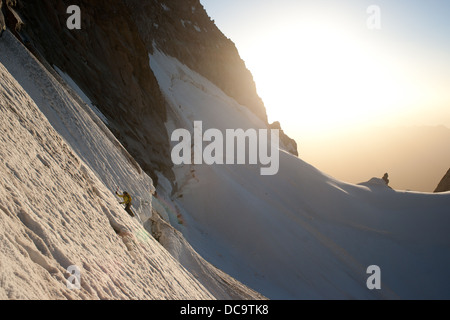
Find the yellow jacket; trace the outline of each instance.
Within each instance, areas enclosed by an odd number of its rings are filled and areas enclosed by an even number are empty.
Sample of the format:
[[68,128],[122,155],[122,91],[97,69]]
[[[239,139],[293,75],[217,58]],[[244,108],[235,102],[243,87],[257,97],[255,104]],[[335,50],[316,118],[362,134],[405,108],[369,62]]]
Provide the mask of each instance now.
[[124,201],[119,203],[123,204],[127,204],[125,205],[131,204],[132,199],[130,195],[128,194],[121,195],[117,193],[116,192],[117,196],[118,196],[124,199]]

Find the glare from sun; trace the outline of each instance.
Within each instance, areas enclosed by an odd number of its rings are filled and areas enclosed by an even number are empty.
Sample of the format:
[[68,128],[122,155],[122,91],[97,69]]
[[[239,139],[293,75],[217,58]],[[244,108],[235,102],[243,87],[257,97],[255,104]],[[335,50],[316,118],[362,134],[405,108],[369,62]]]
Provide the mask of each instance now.
[[269,120],[279,120],[287,127],[300,127],[305,130],[326,131],[350,126],[370,123],[399,111],[418,98],[413,96],[416,91],[404,77],[397,61],[392,60],[388,53],[381,51],[345,28],[339,28],[324,21],[306,20],[265,34],[265,36],[253,42],[251,46],[245,48],[249,66],[255,78],[259,94],[264,100],[269,116]]

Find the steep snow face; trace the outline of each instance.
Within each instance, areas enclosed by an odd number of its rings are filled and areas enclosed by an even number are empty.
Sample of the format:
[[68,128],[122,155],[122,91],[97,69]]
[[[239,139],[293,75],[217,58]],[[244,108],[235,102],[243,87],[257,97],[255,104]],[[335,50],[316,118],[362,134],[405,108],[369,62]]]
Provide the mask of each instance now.
[[[4,299],[43,299],[76,298],[125,299],[211,298],[208,292],[144,231],[139,224],[124,215],[122,208],[86,165],[54,130],[32,100],[7,71],[4,66],[0,65],[2,84],[1,99],[1,172],[0,193],[1,253],[0,257],[1,277],[0,297]],[[81,290],[69,290],[66,286],[66,280],[69,276],[66,271],[72,265],[76,265],[81,271]],[[112,225],[123,232],[123,237],[128,239],[124,242],[113,230]],[[130,245],[131,251],[126,247],[125,242]]]
[[[438,195],[395,191],[374,179],[362,185],[352,185],[335,180],[294,156],[280,150],[280,169],[277,175],[261,177],[259,167],[246,165],[189,165],[173,166],[178,180],[173,197],[174,206],[183,214],[184,225],[178,227],[197,251],[209,261],[237,279],[270,298],[281,299],[357,298],[362,299],[395,298],[450,298],[449,282],[450,254],[449,212],[450,194]],[[155,49],[150,58],[150,65],[170,106],[167,126],[169,137],[176,128],[186,128],[193,131],[193,121],[203,121],[204,129],[215,128],[220,130],[242,128],[262,128],[261,122],[244,107],[228,96],[210,82],[175,59]],[[381,290],[368,290],[368,266],[377,265],[381,270]]]
[[[0,109],[1,113],[0,122],[0,226],[0,299],[212,299],[212,295],[155,240],[145,231],[140,223],[126,214],[109,188],[109,182],[134,174],[136,179],[132,187],[142,191],[151,183],[151,179],[139,172],[124,152],[99,125],[99,121],[92,121],[89,111],[79,106],[65,90],[30,57],[26,58],[26,51],[21,51],[10,33],[6,32],[0,42]],[[81,287],[78,291],[68,288],[66,279],[70,279],[69,266],[76,266],[80,272]],[[64,138],[52,126],[58,127],[62,131],[67,130]],[[113,168],[108,177],[105,170],[109,167]],[[39,107],[48,111],[46,118]]]
[[[10,218],[0,219],[4,226],[1,236],[4,255],[1,259],[0,297],[26,299],[30,298],[135,299],[247,299],[264,298],[208,263],[197,254],[182,236],[160,218],[154,210],[164,213],[158,205],[153,209],[152,193],[154,189],[151,178],[144,173],[139,166],[105,126],[107,120],[72,79],[55,67],[66,83],[51,68],[47,70],[7,31],[0,42],[0,62],[2,66],[2,94],[1,99],[3,122],[1,128],[7,133],[3,138],[1,159],[6,166],[2,172],[4,190],[0,204],[0,211]],[[119,205],[113,193],[117,186],[128,190],[133,196],[133,209],[139,215],[132,220]],[[79,291],[68,290],[64,283],[69,276],[65,270],[72,265],[79,266],[83,288]],[[152,233],[168,250],[162,248],[148,232]],[[31,288],[25,285],[31,276],[33,280]]]
[[[54,78],[57,74],[52,75],[35,59],[29,53],[11,34],[7,33],[0,43],[2,55],[0,60],[8,70],[30,96],[54,128],[68,143],[110,191],[115,191],[119,186],[121,190],[132,190],[134,200],[134,205],[144,223],[151,217],[151,194],[154,190],[152,179],[142,172],[141,168],[116,139],[95,113],[92,105],[88,106],[85,101],[81,100],[76,93],[82,93],[73,81],[68,82],[74,87],[64,87]],[[66,80],[71,80],[67,75],[62,74]]]

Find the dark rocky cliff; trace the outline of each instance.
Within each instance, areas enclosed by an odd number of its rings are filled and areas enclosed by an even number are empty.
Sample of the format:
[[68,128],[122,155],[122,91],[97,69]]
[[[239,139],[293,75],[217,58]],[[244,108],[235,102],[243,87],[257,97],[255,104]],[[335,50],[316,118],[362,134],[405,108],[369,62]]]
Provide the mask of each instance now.
[[228,95],[233,98],[241,104],[246,106],[267,123],[266,111],[262,101],[256,93],[256,88],[251,74],[240,57],[234,43],[223,35],[210,18],[198,0],[179,0],[155,1],[125,0],[128,6],[142,38],[145,42],[149,51],[153,51],[153,42],[165,53],[176,58],[184,64],[202,75],[217,85]]
[[[34,52],[51,65],[56,65],[73,79],[108,119],[108,124],[111,130],[157,184],[156,170],[163,172],[167,177],[172,178],[169,138],[164,125],[167,119],[166,103],[150,67],[148,53],[153,51],[154,46],[165,53],[176,58],[217,85],[226,93],[248,108],[269,125],[264,104],[257,94],[253,78],[240,57],[234,44],[221,33],[198,0],[167,0],[163,2],[156,0],[91,0],[18,0],[11,4],[23,19],[24,25],[16,35]],[[66,12],[69,5],[78,5],[81,10],[81,30],[69,30],[65,24],[70,15]],[[281,131],[282,141],[290,152],[297,154],[297,144]]]

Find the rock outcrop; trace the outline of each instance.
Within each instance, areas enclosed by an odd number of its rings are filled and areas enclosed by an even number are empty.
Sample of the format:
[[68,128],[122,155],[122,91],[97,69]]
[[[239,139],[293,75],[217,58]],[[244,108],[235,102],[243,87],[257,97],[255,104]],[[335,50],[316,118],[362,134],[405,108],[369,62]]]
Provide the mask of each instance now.
[[288,152],[296,156],[298,156],[298,151],[297,146],[298,148],[296,141],[285,134],[286,133],[282,130],[281,125],[278,121],[276,121],[268,126],[271,129],[278,129],[279,131],[280,140],[281,144],[285,147]]
[[6,31],[6,26],[4,17],[3,12],[3,5],[2,0],[0,0],[0,37],[5,29]]
[[0,0],[0,37],[5,29],[6,31],[7,25],[11,30],[11,32],[18,36],[18,32],[22,26],[23,22],[20,16],[14,8],[18,5],[16,0]]
[[450,191],[450,168],[438,185],[435,191],[437,193],[441,192],[445,192]]

